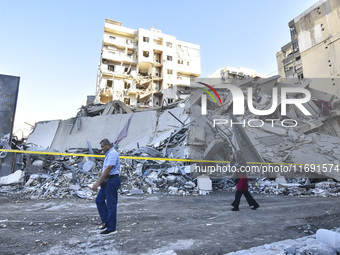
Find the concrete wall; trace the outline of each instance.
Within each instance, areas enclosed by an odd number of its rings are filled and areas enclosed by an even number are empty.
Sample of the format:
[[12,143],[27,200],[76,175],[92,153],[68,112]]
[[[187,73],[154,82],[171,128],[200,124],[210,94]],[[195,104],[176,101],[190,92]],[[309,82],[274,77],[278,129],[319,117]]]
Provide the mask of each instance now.
[[[332,78],[340,78],[340,19],[339,15],[340,11],[340,2],[337,0],[320,0],[288,23],[291,30],[291,42],[295,51],[294,55],[285,55],[277,54],[278,67],[282,69],[281,61],[285,66],[285,72],[279,71],[280,76],[288,78],[291,77],[298,77],[302,73],[304,78]],[[340,86],[336,81],[319,81],[311,83],[311,87],[320,90],[339,96],[340,94],[338,87]],[[290,67],[287,62],[291,60],[294,64],[292,70],[286,70]],[[300,52],[301,59],[298,57]]]
[[125,125],[131,115],[133,115],[128,132],[128,137],[124,138],[119,145],[121,149],[132,149],[137,147],[137,141],[140,146],[145,146],[149,141],[150,137],[155,130],[156,120],[156,111],[149,111],[147,112],[101,116],[91,117],[81,117],[79,131],[77,128],[77,122],[73,125],[74,120],[71,119],[62,121],[60,123],[51,147],[60,151],[64,151],[70,148],[86,148],[87,146],[86,142],[89,141],[93,148],[100,148],[99,142],[104,138],[108,138],[109,140],[114,141]]
[[51,147],[54,138],[60,122],[60,120],[54,120],[56,121],[41,122],[36,124],[34,131],[27,139],[27,143],[30,143],[38,145],[45,148],[50,147]]
[[[182,122],[188,122],[188,115],[184,113],[184,109],[179,107],[167,110],[160,114],[156,111],[134,112],[136,113],[99,116],[93,117],[81,117],[79,129],[78,128],[78,123],[76,118],[65,120],[60,122],[52,143],[50,147],[61,152],[71,148],[86,148],[88,140],[94,148],[100,149],[99,143],[103,138],[107,138],[113,142],[124,127],[132,115],[131,121],[127,136],[119,144],[120,149],[126,150],[137,149],[137,142],[140,147],[159,142],[170,136],[171,133],[178,128],[182,127],[181,123],[168,112],[170,112]],[[42,128],[36,128],[31,135],[33,137],[46,137],[50,132]],[[51,125],[55,125],[55,121],[51,121]],[[46,142],[46,139],[42,139],[41,143]],[[36,144],[41,147],[44,144]]]
[[333,0],[328,0],[326,1],[320,1],[300,15],[294,19],[296,29],[298,37],[299,49],[301,53],[304,75],[304,77],[319,78],[340,77],[340,44],[339,40],[340,26],[340,20],[339,15],[340,9],[340,5],[339,1]]
[[[13,129],[16,106],[19,87],[19,82],[20,78],[12,76],[4,75],[0,75],[0,138],[4,137],[5,135],[10,134],[10,140],[11,138]],[[15,160],[15,154],[11,153],[7,153],[7,156],[1,159],[0,160],[0,176],[5,176],[13,172],[15,165],[11,163]]]

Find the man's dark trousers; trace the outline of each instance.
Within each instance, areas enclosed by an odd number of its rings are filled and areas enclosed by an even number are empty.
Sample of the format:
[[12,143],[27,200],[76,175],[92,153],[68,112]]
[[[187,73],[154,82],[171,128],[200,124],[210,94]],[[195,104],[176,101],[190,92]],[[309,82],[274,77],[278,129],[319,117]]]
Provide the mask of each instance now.
[[118,194],[118,190],[121,184],[121,180],[119,175],[117,177],[110,179],[107,183],[105,187],[100,189],[96,198],[96,201],[97,207],[102,223],[107,223],[107,230],[110,231],[116,231],[117,219],[117,212]]

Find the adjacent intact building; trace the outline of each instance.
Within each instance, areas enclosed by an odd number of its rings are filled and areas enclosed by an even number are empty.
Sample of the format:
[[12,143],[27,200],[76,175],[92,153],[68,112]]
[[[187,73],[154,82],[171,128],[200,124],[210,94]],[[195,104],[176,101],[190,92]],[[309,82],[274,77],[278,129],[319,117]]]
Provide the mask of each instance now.
[[[320,0],[293,20],[288,23],[291,35],[291,42],[283,46],[276,56],[279,70],[279,75],[283,78],[296,78],[300,79],[307,78],[313,78],[311,86],[325,92],[340,96],[340,85],[339,81],[340,75],[340,4],[338,0]],[[314,79],[315,78],[323,78],[321,79]]]
[[177,40],[174,36],[163,34],[160,30],[152,28],[146,29],[139,28],[138,30],[123,27],[121,22],[106,19],[105,23],[103,41],[97,79],[96,96],[95,102],[107,103],[112,100],[120,100],[131,106],[142,107],[153,107],[171,103],[187,94],[191,79],[200,76],[201,72],[200,46],[195,44],[190,43]]

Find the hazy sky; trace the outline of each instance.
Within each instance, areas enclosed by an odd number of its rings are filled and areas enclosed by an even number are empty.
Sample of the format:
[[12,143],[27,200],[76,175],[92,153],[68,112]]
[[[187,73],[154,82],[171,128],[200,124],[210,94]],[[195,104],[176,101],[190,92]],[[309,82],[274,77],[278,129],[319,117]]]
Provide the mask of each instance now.
[[30,0],[0,0],[0,74],[20,76],[20,84],[16,115],[16,126],[18,127],[25,121],[39,121],[55,119],[67,119],[75,116],[79,108],[86,103],[87,95],[94,95],[96,86],[97,69],[100,57],[105,18],[122,22],[125,27],[136,29],[140,27],[145,29],[156,28],[167,34],[175,36],[179,40],[199,44],[201,49],[201,57],[202,77],[207,77],[219,68],[226,66],[243,67],[257,70],[259,73],[275,75],[277,70],[276,54],[282,46],[290,41],[289,21],[293,19],[318,1],[314,0],[262,0],[180,1],[176,0],[168,1],[145,1],[79,0],[44,0],[40,1]]

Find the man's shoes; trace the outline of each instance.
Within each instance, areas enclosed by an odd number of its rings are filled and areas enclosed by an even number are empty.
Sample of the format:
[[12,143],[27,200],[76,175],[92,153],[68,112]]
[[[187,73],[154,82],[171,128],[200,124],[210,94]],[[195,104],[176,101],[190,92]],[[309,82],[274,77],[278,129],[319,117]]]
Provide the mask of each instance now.
[[110,235],[115,234],[118,232],[115,230],[105,230],[100,233],[102,235]]
[[235,207],[230,210],[232,211],[240,211],[238,210],[240,209]]
[[99,228],[101,230],[103,230],[107,228],[107,223],[102,224]]
[[259,208],[261,206],[257,205],[254,205],[251,209],[251,210],[255,210]]

